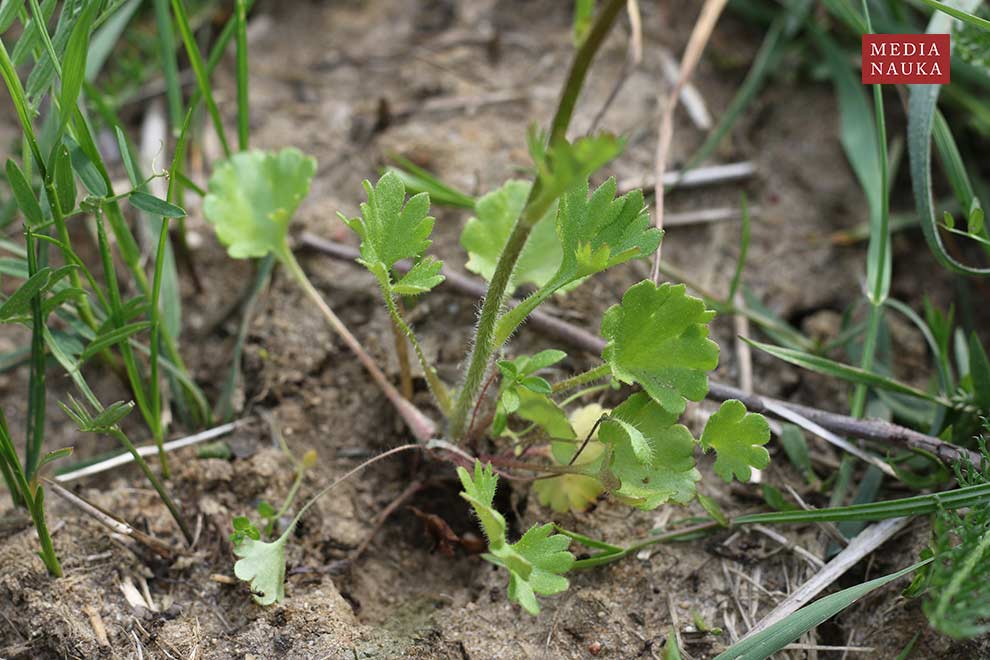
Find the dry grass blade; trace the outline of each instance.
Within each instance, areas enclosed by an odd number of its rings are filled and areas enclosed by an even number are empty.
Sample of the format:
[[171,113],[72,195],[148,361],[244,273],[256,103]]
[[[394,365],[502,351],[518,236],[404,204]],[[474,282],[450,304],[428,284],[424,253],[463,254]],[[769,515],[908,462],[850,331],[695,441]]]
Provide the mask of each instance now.
[[[679,79],[669,95],[661,120],[655,159],[655,194],[656,208],[655,223],[658,229],[663,229],[663,204],[664,196],[663,183],[665,169],[673,131],[673,117],[681,91],[690,79],[709,39],[716,22],[728,0],[706,0],[689,40],[682,59]],[[652,280],[659,283],[661,251],[659,248],[654,255]]]
[[746,635],[751,636],[782,620],[809,602],[861,560],[907,526],[910,518],[904,517],[883,521],[867,528],[851,541],[849,545],[824,566],[816,575],[806,582],[753,627]]
[[[54,481],[61,483],[66,483],[80,478],[97,474],[134,461],[134,457],[126,452],[113,457],[76,470],[55,476]],[[168,442],[163,445],[163,451],[168,452],[194,445],[226,435],[234,431],[241,422],[231,422],[182,438]],[[137,447],[137,452],[142,456],[151,456],[158,452],[158,448],[153,445]]]

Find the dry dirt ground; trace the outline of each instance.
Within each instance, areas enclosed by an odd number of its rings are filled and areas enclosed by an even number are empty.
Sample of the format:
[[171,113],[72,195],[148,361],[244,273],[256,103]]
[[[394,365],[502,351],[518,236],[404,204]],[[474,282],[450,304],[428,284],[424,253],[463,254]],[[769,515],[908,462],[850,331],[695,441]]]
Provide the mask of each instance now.
[[[197,459],[194,449],[176,453],[171,489],[202,529],[193,554],[165,559],[111,537],[93,521],[51,497],[50,522],[67,577],[51,581],[32,552],[36,541],[29,525],[10,518],[0,545],[0,657],[308,658],[526,658],[659,657],[674,626],[691,658],[713,657],[812,573],[801,559],[761,534],[743,532],[661,547],[608,567],[577,574],[567,594],[545,600],[541,617],[532,618],[505,600],[506,576],[477,556],[437,554],[419,519],[403,507],[389,520],[361,560],[349,565],[346,556],[369,534],[374,516],[424,467],[411,457],[391,460],[346,483],[305,518],[288,550],[287,600],[266,610],[253,604],[246,586],[211,579],[231,573],[230,518],[251,512],[257,500],[281,501],[293,477],[289,462],[274,448],[267,412],[296,453],[315,448],[320,460],[304,481],[303,496],[376,452],[406,441],[401,426],[351,355],[289,282],[277,272],[251,327],[245,352],[244,423],[230,439],[236,459]],[[333,214],[356,212],[363,178],[374,177],[389,152],[403,154],[471,193],[488,191],[526,168],[525,126],[549,118],[571,54],[569,3],[386,1],[260,3],[252,21],[252,144],[269,148],[295,145],[319,158],[319,170],[297,224],[319,236],[352,241]],[[766,306],[810,332],[834,336],[841,312],[860,298],[864,248],[837,246],[828,237],[865,220],[864,202],[837,142],[835,104],[828,85],[783,76],[769,88],[713,159],[721,162],[752,160],[758,174],[747,183],[673,193],[667,205],[672,212],[736,204],[743,189],[758,208],[745,280]],[[230,261],[213,240],[192,199],[189,224],[203,290],[185,281],[186,360],[211,396],[220,390],[238,321],[218,314],[237,300],[250,276],[250,264]],[[681,52],[697,11],[692,1],[643,2],[646,56],[602,121],[603,127],[629,136],[627,152],[609,169],[623,181],[651,173],[659,93],[665,90],[657,46]],[[976,657],[983,646],[951,644],[929,632],[918,603],[900,597],[902,583],[874,594],[819,630],[819,643],[873,647],[866,657],[892,658],[919,632],[915,657]],[[370,276],[352,265],[304,251],[303,268],[372,354],[397,371],[387,319]],[[724,293],[737,261],[738,224],[671,229],[664,243],[664,258],[710,288]],[[730,100],[762,36],[729,15],[720,24],[697,76],[697,86],[716,117]],[[179,535],[159,502],[133,468],[73,484],[77,492],[179,548]],[[465,353],[477,302],[442,289],[412,311],[416,329],[449,380]],[[701,509],[636,512],[603,500],[589,513],[556,517],[567,527],[619,544]],[[847,406],[845,389],[756,355],[754,365],[757,390],[839,410]],[[895,295],[916,302],[923,291],[947,302],[952,294],[916,233],[897,236]],[[592,281],[555,305],[555,313],[595,331],[603,311],[643,273],[631,265]],[[434,465],[429,484],[411,504],[444,517],[459,534],[475,529],[449,467]],[[585,132],[613,83],[625,58],[625,25],[606,44],[583,97],[573,131]],[[908,564],[926,540],[927,524],[920,520],[839,583],[848,585]],[[52,447],[75,444],[82,455],[110,449],[107,440],[77,436],[54,405],[67,389],[54,371],[49,434]],[[755,485],[724,487],[702,458],[705,491],[731,515],[763,505]],[[434,252],[456,269],[466,260],[457,240],[466,213],[439,208]],[[504,487],[504,503],[515,532],[552,517],[522,486]],[[3,405],[20,434],[28,370],[24,366],[0,380]],[[717,378],[731,383],[739,379],[731,318],[714,322],[723,351]],[[764,477],[778,486],[793,485],[815,504],[823,503],[773,445],[775,460]],[[704,136],[680,113],[674,139],[673,163],[689,155]],[[925,364],[921,340],[906,331],[893,333],[907,367]],[[232,61],[219,72],[220,107],[233,125]],[[782,528],[792,542],[820,551],[823,543],[812,528]],[[509,351],[528,351],[553,345],[552,339],[524,330]],[[107,401],[127,396],[118,382],[96,374],[100,395]],[[817,470],[826,475],[838,462],[832,450],[813,444]],[[145,592],[145,606],[130,604],[121,588],[128,583]],[[593,357],[574,351],[564,367],[581,368]],[[839,657],[842,653],[789,651],[789,657]],[[910,208],[909,193],[899,190],[893,208]],[[218,151],[206,138],[206,160]]]

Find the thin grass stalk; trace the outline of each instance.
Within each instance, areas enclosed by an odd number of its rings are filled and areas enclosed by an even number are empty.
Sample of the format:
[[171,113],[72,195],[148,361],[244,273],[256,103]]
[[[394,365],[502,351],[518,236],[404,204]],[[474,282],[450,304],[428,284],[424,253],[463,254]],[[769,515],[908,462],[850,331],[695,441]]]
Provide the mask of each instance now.
[[191,531],[170,495],[168,491],[152,471],[147,463],[125,433],[115,426],[107,433],[126,448],[160,497],[180,529],[188,544],[192,545],[193,537]]
[[[41,292],[31,299],[31,320],[32,326],[27,424],[24,472],[28,480],[33,479],[40,457],[45,435],[46,401],[46,352],[44,340],[45,324],[42,311]],[[29,278],[33,276],[39,271],[38,262],[37,247],[30,229],[25,232]],[[27,501],[30,493],[24,493],[24,497]]]
[[155,420],[152,430],[153,439],[158,448],[159,459],[165,478],[169,476],[168,460],[164,447],[164,429],[162,421],[162,402],[159,386],[158,362],[161,330],[162,323],[160,305],[160,294],[168,241],[169,219],[162,216],[155,262],[151,301],[149,310],[151,326],[148,395],[151,417]]
[[247,26],[246,11],[246,0],[236,0],[235,18],[236,22],[236,67],[237,101],[238,147],[240,151],[246,151],[249,146],[250,119],[249,114],[249,83],[248,50],[246,31]]
[[[122,301],[111,249],[107,238],[102,214],[97,212],[96,219],[98,246],[103,264],[103,268],[109,296],[110,306],[109,313],[115,326],[119,328],[121,324]],[[135,400],[143,418],[156,438],[160,433],[160,416],[156,418],[149,403],[137,362],[130,344],[122,341],[119,348]],[[169,474],[167,460],[163,455],[162,469],[165,476]]]

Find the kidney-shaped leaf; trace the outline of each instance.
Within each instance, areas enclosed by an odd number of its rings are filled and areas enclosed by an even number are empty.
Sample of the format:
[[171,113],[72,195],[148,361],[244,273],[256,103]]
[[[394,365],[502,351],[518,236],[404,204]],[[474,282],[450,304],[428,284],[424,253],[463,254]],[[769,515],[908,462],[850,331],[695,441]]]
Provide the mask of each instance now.
[[235,258],[263,257],[272,252],[282,260],[288,252],[287,237],[288,225],[292,216],[309,190],[311,180],[316,170],[316,160],[293,148],[286,148],[277,153],[255,150],[236,154],[216,167],[208,185],[208,193],[204,201],[204,215],[214,228],[219,239],[228,249],[228,253]]

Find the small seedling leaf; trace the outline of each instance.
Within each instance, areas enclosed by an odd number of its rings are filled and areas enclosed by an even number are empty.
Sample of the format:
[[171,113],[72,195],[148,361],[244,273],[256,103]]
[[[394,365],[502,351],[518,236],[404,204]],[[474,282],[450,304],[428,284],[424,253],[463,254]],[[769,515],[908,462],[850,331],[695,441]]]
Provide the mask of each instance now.
[[552,349],[546,349],[528,357],[520,371],[525,374],[531,374],[554,365],[566,358],[567,354],[563,351]]
[[257,508],[257,514],[263,518],[272,518],[276,516],[277,512],[273,506],[268,502],[263,500],[258,503]]
[[231,540],[236,544],[240,542],[240,539],[245,537],[255,540],[260,540],[260,531],[251,523],[250,519],[245,516],[238,516],[233,518],[232,523],[234,532],[231,536]]
[[561,575],[573,566],[574,556],[566,550],[571,540],[566,536],[553,533],[554,525],[533,526],[517,543],[507,544],[505,519],[493,507],[497,478],[490,464],[483,466],[476,460],[473,475],[461,466],[456,470],[464,488],[460,495],[471,504],[477,515],[488,541],[489,553],[483,556],[488,560],[509,570],[510,576],[508,594],[510,601],[517,602],[531,614],[537,614],[540,609],[535,594],[548,595],[559,593],[568,588],[568,581]]
[[703,301],[687,295],[684,285],[662,284],[656,287],[651,281],[643,281],[626,291],[621,303],[608,309],[602,320],[602,334],[608,341],[602,355],[611,368],[612,375],[621,382],[638,384],[666,410],[677,416],[685,410],[686,400],[700,401],[708,392],[708,372],[717,367],[719,350],[717,344],[708,338],[708,325],[715,313],[707,310]]
[[429,216],[429,196],[425,193],[419,193],[406,200],[404,183],[394,172],[387,171],[374,186],[367,180],[364,185],[369,200],[361,205],[361,217],[353,218],[342,217],[345,222],[361,239],[361,260],[373,273],[377,266],[387,272],[400,260],[417,258],[432,244],[429,238],[436,220]]
[[520,380],[520,384],[527,389],[536,393],[548,395],[552,393],[552,388],[549,382],[544,378],[537,376],[528,376]]
[[291,526],[283,535],[273,542],[264,542],[247,535],[242,536],[234,546],[234,554],[240,558],[234,565],[234,573],[237,578],[250,584],[254,600],[261,605],[270,605],[284,599],[285,559],[285,545],[292,530]]
[[73,447],[68,447],[49,452],[38,462],[37,471],[40,471],[42,467],[50,463],[69,456],[73,453]]
[[717,456],[714,466],[715,472],[727,482],[731,482],[734,476],[741,481],[748,481],[752,473],[751,468],[761,469],[766,467],[770,460],[769,454],[763,445],[769,441],[770,433],[769,424],[762,415],[747,412],[744,404],[737,400],[728,400],[723,403],[718,411],[709,418],[701,437],[701,443],[705,451],[715,449]]
[[238,258],[263,257],[272,252],[281,260],[288,254],[287,233],[290,220],[309,190],[311,181],[316,171],[316,160],[293,148],[286,148],[277,153],[254,150],[236,154],[216,167],[209,182],[203,208],[205,217],[213,226],[220,241],[226,246],[231,257]]
[[517,602],[530,614],[537,615],[541,609],[535,595],[553,595],[567,590],[569,582],[563,575],[573,567],[575,558],[567,549],[570,543],[570,538],[562,534],[553,534],[555,529],[552,523],[531,527],[519,541],[511,545],[512,549],[527,560],[532,567],[530,574],[526,578],[511,570],[508,594],[510,601]]
[[620,420],[638,429],[650,447],[652,455],[650,462],[642,461],[626,434],[614,423],[603,424],[599,433],[602,442],[611,447],[612,457],[611,464],[603,467],[603,483],[618,484],[611,494],[631,505],[644,510],[650,510],[668,501],[686,503],[695,496],[695,483],[701,479],[693,456],[695,441],[690,432],[685,426],[675,423],[678,416],[666,410],[644,393],[635,393],[614,410],[609,421]]

